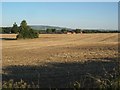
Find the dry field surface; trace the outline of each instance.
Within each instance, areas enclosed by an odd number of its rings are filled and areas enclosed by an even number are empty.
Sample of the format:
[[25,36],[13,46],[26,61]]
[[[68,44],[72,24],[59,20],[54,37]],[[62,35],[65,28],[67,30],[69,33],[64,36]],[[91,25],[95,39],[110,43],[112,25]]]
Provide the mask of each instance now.
[[17,34],[0,34],[0,38],[15,38]]
[[[7,80],[11,79],[18,80],[23,79],[29,82],[34,81],[32,82],[38,83],[42,87],[63,87],[75,81],[80,80],[82,76],[87,75],[85,74],[90,73],[93,75],[103,75],[104,73],[103,67],[107,68],[106,69],[106,70],[111,71],[116,65],[115,61],[117,57],[118,53],[118,34],[116,33],[103,33],[101,34],[40,34],[39,38],[35,39],[17,40],[2,40],[2,54],[3,76],[3,80]],[[9,35],[3,35],[3,37],[9,37]],[[10,37],[15,37],[15,35],[14,35]]]

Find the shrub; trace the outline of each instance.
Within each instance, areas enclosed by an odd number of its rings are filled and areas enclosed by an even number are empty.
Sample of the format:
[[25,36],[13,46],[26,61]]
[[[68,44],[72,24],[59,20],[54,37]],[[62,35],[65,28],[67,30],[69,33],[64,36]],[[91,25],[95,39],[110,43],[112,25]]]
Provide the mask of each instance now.
[[81,31],[81,29],[77,29],[76,28],[75,33],[80,33]]
[[107,89],[107,88],[111,88],[115,90],[118,90],[116,89],[120,88],[120,74],[119,69],[115,67],[114,69],[113,67],[112,73],[108,73],[108,72],[103,66],[103,70],[105,71],[104,77],[100,76],[97,77],[96,75],[96,77],[91,75],[92,74],[88,74],[88,77],[92,79],[93,79],[94,82],[95,80],[98,86],[98,88]]
[[65,28],[60,31],[63,33],[67,33],[67,28],[66,30]]
[[39,88],[39,85],[35,85],[32,81],[32,84],[29,84],[21,79],[19,82],[16,82],[12,79],[8,80],[10,81],[3,81],[2,85],[2,89],[8,89],[12,90],[16,88],[21,88],[25,89],[34,88]]

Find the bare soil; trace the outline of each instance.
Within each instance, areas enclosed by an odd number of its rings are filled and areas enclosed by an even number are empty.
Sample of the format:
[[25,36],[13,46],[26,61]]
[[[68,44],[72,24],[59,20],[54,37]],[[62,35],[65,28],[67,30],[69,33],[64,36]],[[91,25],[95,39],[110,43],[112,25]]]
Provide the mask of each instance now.
[[[39,38],[34,39],[16,40],[2,40],[2,55],[3,77],[3,81],[6,80],[13,79],[17,81],[18,80],[23,79],[26,81],[31,83],[32,81],[38,84],[42,87],[64,87],[68,85],[72,82],[81,80],[82,76],[84,76],[88,73],[90,73],[96,76],[100,75],[104,75],[104,72],[103,67],[105,67],[109,72],[118,64],[114,61],[116,61],[118,56],[118,34],[116,33],[100,33],[98,34],[41,34],[40,33]],[[5,37],[15,37],[15,35],[11,36],[7,35],[2,36]]]

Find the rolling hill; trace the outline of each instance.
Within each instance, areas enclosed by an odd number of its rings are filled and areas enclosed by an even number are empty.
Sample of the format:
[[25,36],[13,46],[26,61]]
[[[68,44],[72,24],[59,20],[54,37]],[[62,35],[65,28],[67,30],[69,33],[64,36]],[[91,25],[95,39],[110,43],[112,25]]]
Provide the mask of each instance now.
[[39,25],[29,25],[32,29],[39,30],[46,30],[47,28],[52,29],[60,30],[64,28],[69,29],[71,28],[61,27],[55,26],[51,26]]

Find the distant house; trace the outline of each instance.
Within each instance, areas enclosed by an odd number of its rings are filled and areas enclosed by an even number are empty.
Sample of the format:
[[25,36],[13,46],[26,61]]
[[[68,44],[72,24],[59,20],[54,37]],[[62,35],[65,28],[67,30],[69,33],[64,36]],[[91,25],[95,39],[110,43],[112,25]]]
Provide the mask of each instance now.
[[72,34],[72,33],[68,31],[68,32],[65,33],[67,34]]
[[76,34],[76,32],[72,32],[72,34]]
[[67,31],[67,34],[75,34],[77,33],[73,30],[69,30],[71,31]]

